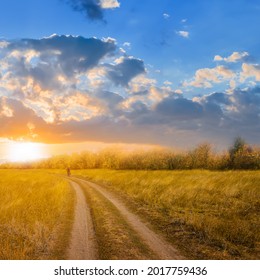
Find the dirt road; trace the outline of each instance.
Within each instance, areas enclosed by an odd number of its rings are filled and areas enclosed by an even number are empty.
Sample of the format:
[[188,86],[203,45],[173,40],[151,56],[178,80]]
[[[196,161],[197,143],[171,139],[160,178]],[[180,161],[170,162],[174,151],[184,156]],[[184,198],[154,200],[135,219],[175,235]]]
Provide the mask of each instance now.
[[[86,210],[86,202],[85,204],[81,201],[84,200],[84,195],[80,189],[80,186],[76,183],[81,181],[81,185],[85,188],[92,188],[99,192],[102,196],[112,203],[119,211],[122,216],[137,234],[140,238],[154,253],[158,258],[163,260],[172,259],[185,259],[175,248],[156,233],[151,228],[148,224],[143,222],[138,216],[134,214],[113,194],[100,185],[84,180],[72,177],[73,181],[71,184],[75,188],[78,201],[77,204],[75,220],[75,230],[73,227],[73,232],[70,253],[70,258],[75,259],[76,256],[80,258],[95,259],[96,257],[96,251],[95,246],[93,243],[94,237],[93,226],[91,220],[89,209]],[[78,248],[73,249],[74,245]],[[87,236],[84,237],[84,232]],[[77,205],[81,203],[81,206]]]
[[70,184],[74,189],[76,193],[76,204],[75,208],[74,221],[71,238],[70,245],[68,251],[68,259],[73,260],[90,260],[97,259],[97,249],[94,230],[91,216],[90,211],[85,199],[84,194],[80,187],[77,183],[71,181]]

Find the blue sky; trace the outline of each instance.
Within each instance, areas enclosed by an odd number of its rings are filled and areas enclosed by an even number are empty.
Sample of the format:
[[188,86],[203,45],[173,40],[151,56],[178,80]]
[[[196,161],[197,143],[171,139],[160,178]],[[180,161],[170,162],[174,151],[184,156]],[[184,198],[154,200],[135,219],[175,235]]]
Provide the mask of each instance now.
[[[63,0],[26,0],[22,1],[12,0],[1,0],[0,36],[7,39],[22,38],[41,38],[55,33],[61,35],[65,34],[74,35],[81,35],[87,38],[94,36],[99,38],[106,37],[115,38],[119,43],[130,42],[131,48],[129,54],[139,57],[149,64],[162,71],[162,76],[175,82],[173,78],[182,79],[186,74],[187,78],[198,68],[213,66],[213,57],[217,54],[227,56],[234,51],[246,51],[253,55],[257,61],[260,57],[259,50],[258,29],[260,22],[260,1],[233,0],[229,1],[219,0],[188,0],[184,1],[164,0],[160,1],[154,0],[139,0],[120,1],[120,8],[103,11],[105,23],[98,20],[92,21],[87,19],[82,13],[76,12]],[[185,39],[175,32],[184,31],[189,32],[189,38]]]
[[143,143],[188,147],[208,140],[221,148],[227,145],[238,135],[245,137],[251,144],[259,144],[260,98],[259,94],[260,68],[259,30],[260,22],[260,1],[232,0],[228,1],[220,0],[160,0],[101,0],[26,0],[22,1],[0,0],[1,13],[0,18],[0,63],[0,123],[5,127],[0,134],[1,139],[29,139],[48,143],[61,142],[78,142],[91,141]]

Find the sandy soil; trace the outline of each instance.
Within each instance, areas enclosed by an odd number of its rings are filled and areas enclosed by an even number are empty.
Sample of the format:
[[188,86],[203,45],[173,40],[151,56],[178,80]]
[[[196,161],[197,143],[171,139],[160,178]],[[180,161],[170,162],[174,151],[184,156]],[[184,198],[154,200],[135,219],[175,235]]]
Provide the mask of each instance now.
[[72,232],[70,244],[67,254],[69,260],[93,260],[97,259],[97,249],[94,230],[90,210],[85,199],[84,194],[79,185],[75,182],[69,182],[74,189],[76,193],[76,201],[74,222]]
[[[171,260],[176,259],[185,259],[175,248],[156,233],[155,233],[147,223],[142,222],[140,218],[136,215],[130,212],[124,204],[124,203],[117,198],[103,187],[94,183],[85,180],[79,179],[74,177],[73,180],[79,181],[83,183],[87,187],[91,187],[95,189],[113,204],[117,208],[128,223],[137,233],[140,237],[150,248],[158,257],[158,259],[166,260],[169,259]],[[88,245],[90,249],[83,249],[83,244],[86,244],[86,239],[84,239],[78,243],[74,239],[80,238],[80,234],[84,233],[84,228],[80,228],[82,232],[74,233],[73,238],[74,242],[71,243],[74,244],[80,249],[81,245],[83,251],[81,257],[82,259],[84,254],[90,259],[94,257],[94,254],[88,255],[90,253],[92,245]],[[76,210],[76,219],[84,219],[84,213],[85,213],[84,208]],[[79,191],[79,187],[74,183],[73,185],[77,192],[77,196],[82,196],[83,194]],[[92,222],[88,219],[83,222],[85,230],[89,231],[87,224]],[[93,239],[93,233],[92,231],[85,236],[89,235],[89,240]],[[74,250],[78,252],[78,249]],[[81,211],[82,213],[77,213]]]

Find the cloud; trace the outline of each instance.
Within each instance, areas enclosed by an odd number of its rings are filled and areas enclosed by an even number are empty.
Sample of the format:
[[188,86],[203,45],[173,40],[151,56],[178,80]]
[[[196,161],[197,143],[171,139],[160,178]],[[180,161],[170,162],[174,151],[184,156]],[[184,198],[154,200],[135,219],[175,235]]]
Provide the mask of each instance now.
[[82,12],[85,16],[91,20],[103,20],[104,15],[103,14],[103,10],[108,9],[120,8],[120,3],[116,0],[63,0],[65,1],[69,4],[70,4],[72,8],[76,11]]
[[111,80],[117,85],[127,86],[131,79],[145,72],[144,62],[142,60],[134,58],[135,57],[122,57],[118,59],[117,60],[115,65],[111,65],[109,70],[107,72],[107,77]]
[[220,83],[224,80],[232,79],[235,75],[235,73],[231,70],[221,65],[214,68],[206,68],[200,69],[196,71],[194,79],[190,82],[185,81],[184,86],[202,87],[207,88],[208,88],[212,87],[212,83]]
[[[24,106],[21,102],[11,99],[7,99],[4,103],[12,110],[13,114],[8,116],[4,115],[0,115],[0,124],[1,126],[0,137],[8,137],[14,139],[32,139],[32,134],[36,140],[50,143],[91,141],[95,141],[137,143],[158,143],[168,145],[192,145],[206,139],[221,141],[228,141],[229,137],[233,138],[237,135],[246,136],[249,141],[258,141],[260,125],[259,119],[260,109],[260,92],[259,88],[244,90],[235,90],[231,96],[225,93],[215,93],[193,100],[173,95],[164,98],[154,107],[149,107],[139,100],[131,104],[131,112],[116,109],[116,104],[121,104],[122,98],[114,93],[110,92],[102,92],[99,96],[103,101],[108,100],[106,106],[111,108],[110,114],[96,116],[83,120],[72,119],[60,122],[48,123],[41,118],[32,110]],[[0,111],[2,111],[2,104],[0,101]],[[79,102],[79,100],[74,100],[74,102]]]
[[129,42],[125,42],[124,41],[123,46],[129,48],[130,50],[131,46],[131,43]]
[[13,116],[13,112],[14,112],[12,108],[11,108],[7,102],[7,98],[5,97],[1,97],[0,100],[0,117],[11,117]]
[[208,103],[220,104],[220,105],[224,104],[225,105],[230,105],[231,103],[229,95],[226,94],[221,92],[218,92],[214,93],[207,95],[201,99]]
[[[33,71],[32,75],[40,75],[39,71],[46,73],[43,68],[48,67],[50,71],[53,67],[59,65],[60,71],[68,77],[76,72],[78,73],[83,72],[93,67],[98,64],[100,60],[106,56],[113,55],[113,53],[116,49],[116,42],[112,39],[105,39],[101,40],[94,38],[87,39],[80,36],[75,37],[73,36],[61,36],[55,35],[50,37],[37,40],[38,39],[25,39],[18,41],[9,44],[8,49],[12,58],[17,59],[13,64],[18,68],[16,72],[20,70],[26,73]],[[35,52],[38,54],[31,57],[31,52]],[[54,71],[58,70],[56,67]]]
[[[91,38],[87,39],[83,37],[63,36],[54,35],[50,37],[37,40],[27,39],[13,41],[8,43],[6,48],[2,51],[3,59],[1,60],[0,75],[2,74],[5,78],[0,80],[0,87],[5,94],[11,97],[21,100],[23,104],[35,110],[39,116],[49,123],[57,121],[62,121],[70,118],[79,119],[86,119],[104,112],[104,105],[94,96],[88,98],[89,103],[84,106],[77,103],[75,96],[82,96],[81,92],[86,92],[89,87],[93,89],[102,87],[105,82],[106,72],[103,65],[101,67],[101,61],[110,60],[114,57],[117,46],[115,40],[109,38],[100,40],[95,38]],[[65,108],[66,100],[71,100],[71,110]]]
[[172,82],[171,82],[167,80],[166,81],[165,80],[163,84],[167,86],[173,85],[172,84]]
[[170,15],[166,13],[163,14],[164,19],[169,19],[170,17]]
[[165,115],[171,117],[175,120],[188,120],[192,119],[193,120],[200,117],[203,113],[203,111],[202,107],[199,103],[183,98],[177,97],[179,98],[171,97],[171,96],[164,99],[159,103],[158,103],[156,107],[156,111],[162,115]]
[[216,55],[214,58],[214,61],[224,61],[229,63],[233,63],[246,60],[249,56],[249,53],[247,52],[234,52],[228,57],[221,57],[220,55]]
[[157,81],[154,79],[152,79],[148,78],[145,74],[141,74],[137,76],[130,82],[129,87],[129,93],[131,94],[138,95],[142,95],[148,92],[148,89],[152,88],[156,85]]
[[260,81],[260,65],[256,64],[256,65],[244,63],[242,65],[242,71],[240,77],[241,82],[243,82],[247,79],[251,77],[255,78],[256,81]]
[[22,102],[9,98],[0,97],[0,112],[5,110],[5,106],[10,110],[11,114],[0,114],[0,124],[1,128],[0,137],[5,137],[11,139],[18,139],[22,138],[24,139],[28,138],[32,139],[32,124],[34,128],[36,124],[38,128],[44,129],[43,130],[47,128],[45,122],[39,117],[37,115],[33,110],[24,106]]
[[1,41],[0,39],[0,49],[6,48],[9,44],[9,43],[5,41]]
[[189,38],[189,32],[187,31],[177,31],[176,33],[180,36],[184,38]]
[[[257,86],[240,89],[236,88],[239,76],[234,67],[230,69],[222,65],[211,68],[202,68],[197,70],[193,78],[186,82],[186,86],[203,87],[226,84],[228,90],[195,90],[188,95],[186,89],[180,88],[176,89],[168,80],[163,86],[158,86],[163,80],[159,82],[148,74],[143,60],[125,54],[121,57],[115,40],[110,38],[104,39],[54,35],[43,39],[25,39],[9,41],[2,41],[2,47],[0,51],[0,90],[0,138],[19,139],[25,139],[48,143],[96,141],[109,142],[146,143],[169,145],[192,146],[201,141],[211,141],[217,144],[225,145],[234,137],[238,135],[247,139],[253,143],[259,142],[260,134],[260,90]],[[260,65],[243,63],[240,78],[246,79],[253,78],[255,83],[260,80]]]
[[118,8],[120,7],[120,3],[116,0],[100,0],[100,4],[103,9],[111,9]]

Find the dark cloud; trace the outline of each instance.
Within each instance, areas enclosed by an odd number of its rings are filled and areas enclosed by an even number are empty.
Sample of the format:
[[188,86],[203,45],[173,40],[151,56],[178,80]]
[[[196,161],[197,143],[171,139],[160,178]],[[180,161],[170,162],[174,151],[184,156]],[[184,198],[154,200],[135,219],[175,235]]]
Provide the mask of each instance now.
[[164,87],[157,87],[152,80],[142,75],[136,79],[138,75],[146,73],[143,60],[128,56],[118,57],[117,47],[114,39],[100,39],[68,36],[55,36],[38,40],[28,39],[7,42],[0,50],[0,73],[3,77],[0,81],[0,137],[17,138],[35,137],[31,139],[50,143],[67,142],[82,142],[87,140],[110,142],[135,142],[171,145],[193,145],[201,141],[221,142],[223,145],[238,135],[253,143],[259,142],[260,136],[260,87],[230,90],[226,92],[217,92],[198,97],[189,98]]
[[99,0],[64,0],[69,4],[70,4],[72,8],[76,11],[82,12],[86,17],[92,20],[103,20],[103,10],[101,6],[101,4]]
[[218,93],[214,93],[209,95],[205,97],[205,101],[209,103],[222,104],[229,105],[230,103],[229,96],[227,94],[216,92]]
[[[56,67],[55,71],[59,70],[58,67],[69,77],[76,72],[79,73],[83,72],[97,65],[102,58],[107,55],[112,55],[116,49],[115,41],[111,39],[101,40],[94,38],[85,38],[80,36],[76,37],[72,36],[61,36],[55,35],[50,37],[37,40],[35,39],[25,39],[11,43],[8,47],[9,50],[19,50],[23,51],[30,50],[34,50],[40,52],[40,56],[39,58],[42,63],[37,66],[39,68],[43,68],[44,64],[50,66],[54,65]],[[41,69],[34,69],[34,73],[39,76]],[[25,67],[21,69],[21,73],[26,73],[26,69]]]
[[260,135],[260,87],[256,87],[252,89],[243,89],[245,90],[237,89],[234,92],[234,93],[231,98],[232,98],[232,105],[234,106],[234,110],[229,113],[230,117],[231,117],[239,123],[242,128],[242,126],[246,126],[256,129],[257,127]]
[[131,93],[134,95],[141,96],[145,96],[149,94],[149,91],[147,90],[142,90],[140,91],[135,91]]
[[112,80],[116,85],[126,86],[127,87],[130,80],[139,75],[146,72],[145,71],[144,63],[142,60],[131,57],[123,57],[119,63],[115,65],[110,65],[109,69],[107,73],[108,78]]
[[[156,106],[152,108],[139,101],[132,103],[130,112],[123,110],[118,110],[117,106],[123,101],[122,97],[112,92],[100,92],[97,97],[102,99],[110,110],[103,115],[80,121],[72,120],[62,122],[58,121],[52,123],[48,123],[38,116],[34,110],[26,107],[19,101],[11,99],[4,100],[0,105],[0,122],[1,128],[0,137],[27,137],[29,134],[28,123],[32,123],[35,127],[33,132],[38,135],[35,140],[52,143],[63,142],[99,141],[112,142],[143,143],[171,145],[177,144],[181,146],[188,145],[192,146],[197,143],[207,140],[218,145],[228,145],[232,139],[238,135],[245,138],[252,143],[258,143],[260,135],[260,92],[258,88],[253,89],[241,90],[235,90],[228,106],[222,109],[222,103],[217,104],[216,99],[204,100],[199,103],[185,98],[174,98],[173,96],[165,98]],[[12,116],[1,115],[1,112],[6,105],[12,112]],[[223,93],[227,98],[231,95]],[[240,107],[240,111],[235,109]]]
[[[115,142],[122,141],[128,143],[138,142],[147,143],[147,134],[149,134],[146,130],[136,127],[126,120],[116,120],[108,116],[95,117],[88,120],[78,121],[73,120],[62,122],[47,123],[42,118],[38,117],[32,109],[26,107],[19,101],[7,98],[7,99],[0,98],[0,123],[1,128],[0,133],[0,137],[5,137],[15,140],[19,139],[34,140],[47,143],[62,143],[88,141],[98,141]],[[7,106],[12,112],[12,116],[3,116],[1,113],[3,106]],[[33,131],[29,128],[33,125]],[[151,142],[155,141],[152,138]]]
[[122,114],[122,110],[120,109],[118,105],[125,100],[124,99],[121,95],[120,95],[116,93],[107,91],[99,91],[96,93],[96,97],[99,99],[106,109],[107,114],[111,115],[112,113],[112,116],[116,117],[121,114]]
[[120,3],[116,0],[62,0],[69,4],[74,10],[80,12],[88,19],[95,21],[101,21],[105,22],[104,17],[104,10],[107,9],[112,9],[120,7]]
[[163,99],[157,106],[155,110],[159,113],[163,115],[171,117],[175,119],[179,119],[183,120],[194,119],[200,118],[203,114],[203,108],[199,103],[183,98],[178,98],[171,97]]

